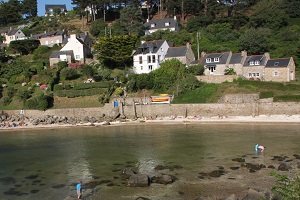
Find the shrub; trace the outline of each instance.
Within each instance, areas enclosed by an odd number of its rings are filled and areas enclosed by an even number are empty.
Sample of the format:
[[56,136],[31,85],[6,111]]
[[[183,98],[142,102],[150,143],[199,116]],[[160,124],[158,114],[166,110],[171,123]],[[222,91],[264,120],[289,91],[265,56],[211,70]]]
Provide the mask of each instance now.
[[25,102],[25,107],[28,109],[32,109],[45,110],[47,109],[49,104],[48,101],[48,96],[44,95],[45,94],[40,94],[40,95],[33,97],[29,99]]
[[7,87],[7,91],[6,89],[7,93],[7,95],[10,99],[11,98],[14,96],[15,92],[15,88],[13,87]]
[[290,200],[291,199],[300,199],[300,177],[298,176],[297,176],[293,178],[288,178],[287,176],[276,174],[272,174],[276,179],[276,183],[274,187],[272,188],[273,192],[274,192],[278,194],[284,199]]
[[0,99],[0,103],[5,106],[9,105],[11,103],[12,99],[10,97],[6,96],[5,96]]
[[260,99],[266,98],[270,98],[274,96],[274,95],[272,91],[262,91],[264,92],[260,92]]
[[194,75],[203,75],[204,70],[204,66],[202,65],[193,65],[188,67],[188,72]]
[[149,74],[134,74],[129,77],[129,80],[127,84],[127,87],[129,91],[136,91],[144,89],[152,89],[154,85],[153,74],[151,73]]
[[80,76],[77,71],[76,69],[68,68],[63,68],[60,73],[60,76],[62,80],[71,80],[76,79]]
[[201,86],[201,85],[200,81],[197,80],[195,76],[191,75],[189,75],[184,78],[178,83],[178,87],[176,89],[178,94],[187,92],[188,91],[194,90],[199,87]]
[[24,90],[23,88],[19,90],[18,89],[17,96],[21,101],[25,101],[29,98],[31,97],[32,92],[30,91],[26,88]]
[[35,50],[40,45],[40,41],[39,40],[35,40],[30,39],[26,40],[20,40],[12,41],[9,46],[9,48],[16,52],[21,53],[19,54],[26,55],[32,53],[34,49]]
[[120,87],[119,87],[115,89],[114,94],[117,96],[122,96],[124,92],[122,88]]
[[96,88],[107,88],[111,86],[112,82],[110,81],[101,81],[103,82],[86,83],[75,83],[71,85],[72,84],[55,85],[54,87],[54,91],[65,90],[73,89],[74,90],[80,90]]
[[236,75],[236,73],[234,69],[232,68],[226,68],[225,71],[225,75]]
[[87,77],[89,78],[93,77],[94,73],[94,68],[93,70],[92,66],[88,65],[84,65],[82,69],[81,70],[82,74]]

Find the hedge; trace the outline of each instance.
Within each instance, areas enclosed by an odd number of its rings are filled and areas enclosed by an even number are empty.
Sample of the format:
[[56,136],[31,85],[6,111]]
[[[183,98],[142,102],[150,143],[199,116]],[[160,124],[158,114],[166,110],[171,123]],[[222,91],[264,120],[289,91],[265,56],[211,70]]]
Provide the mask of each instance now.
[[98,95],[106,92],[109,90],[106,88],[90,88],[92,89],[78,90],[59,90],[55,92],[55,95],[61,97],[66,97],[71,98],[83,96],[89,96]]
[[70,90],[68,89],[77,90],[82,90],[96,88],[107,88],[111,86],[112,84],[112,82],[110,81],[101,81],[103,82],[86,83],[76,83],[72,84],[56,85],[54,87],[54,91],[65,90]]
[[300,95],[284,95],[280,96],[275,96],[274,99],[275,102],[300,102]]

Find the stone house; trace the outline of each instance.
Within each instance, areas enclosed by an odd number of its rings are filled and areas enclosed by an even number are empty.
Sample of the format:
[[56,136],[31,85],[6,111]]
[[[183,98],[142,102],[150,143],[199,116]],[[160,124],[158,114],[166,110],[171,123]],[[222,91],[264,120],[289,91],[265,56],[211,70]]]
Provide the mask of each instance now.
[[248,78],[246,79],[263,80],[264,78],[264,72],[267,61],[271,58],[270,57],[269,53],[266,53],[262,55],[257,55],[247,56],[247,57],[243,65],[243,77]]
[[187,43],[186,46],[176,47],[169,47],[169,48],[165,57],[165,60],[176,59],[177,59],[182,63],[188,66],[195,61],[195,56],[192,50],[190,43]]
[[10,43],[10,42],[18,40],[23,40],[27,39],[27,38],[24,33],[23,33],[21,29],[14,29],[10,28],[10,30],[8,32],[4,33],[5,41],[2,42],[8,46]]
[[228,65],[227,68],[232,68],[236,73],[236,75],[241,76],[243,75],[243,62],[244,64],[247,57],[247,52],[245,51],[240,52],[242,53],[232,53],[232,56],[231,57]]
[[272,59],[268,60],[265,69],[264,79],[265,81],[284,82],[288,82],[294,80],[295,80],[295,63],[293,58],[291,56],[290,58]]
[[201,53],[201,58],[200,62],[204,67],[204,75],[224,75],[225,73],[225,69],[229,67],[228,66],[230,59],[232,55],[232,52],[214,53],[207,54],[204,52]]
[[50,64],[50,66],[52,66],[58,63],[59,62],[64,62],[62,61],[69,63],[70,63],[74,62],[74,58],[73,51],[55,51],[57,52],[53,52],[50,56],[49,60]]
[[45,7],[45,16],[54,16],[55,9],[61,10],[60,11],[60,13],[66,13],[67,11],[66,4],[52,5],[54,4],[46,4]]
[[64,31],[52,31],[47,33],[47,32],[40,34],[33,35],[32,38],[37,39],[39,40],[41,45],[52,47],[56,44],[57,45],[62,45],[66,37],[66,35]]
[[156,41],[152,41],[142,42],[142,43],[133,54],[133,70],[135,74],[149,73],[154,70],[159,68],[160,67],[160,63],[164,60],[168,50],[170,46],[166,40],[154,40]]
[[162,31],[166,30],[173,31],[178,31],[179,29],[178,23],[175,15],[174,18],[155,19],[151,20],[146,20],[148,21],[144,24],[145,30],[145,35],[150,35],[155,32],[158,31],[162,30]]
[[[68,54],[59,53],[55,54],[54,52],[54,55],[59,55],[59,59],[58,56],[54,56],[49,58],[51,60],[50,63],[56,63],[60,61],[68,61],[68,63],[71,63],[73,61],[80,63],[85,63],[86,59],[92,57],[91,50],[90,46],[83,41],[83,38],[79,37],[75,34],[72,34],[68,39],[68,41],[60,51],[61,52],[68,52]],[[69,55],[71,51],[72,53],[71,59],[69,59],[65,60]],[[63,60],[61,59],[61,55],[66,55],[63,57]],[[55,58],[58,61],[54,61]]]

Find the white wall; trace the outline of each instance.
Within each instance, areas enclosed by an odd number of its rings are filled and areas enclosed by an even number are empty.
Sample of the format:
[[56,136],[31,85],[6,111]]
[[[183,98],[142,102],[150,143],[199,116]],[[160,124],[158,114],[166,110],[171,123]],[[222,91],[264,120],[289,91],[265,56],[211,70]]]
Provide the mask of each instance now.
[[9,45],[11,41],[20,40],[22,40],[27,39],[27,38],[24,33],[20,30],[18,30],[15,35],[10,35],[12,36],[5,35],[5,41],[2,42],[6,44]]
[[73,50],[73,55],[75,60],[80,61],[84,61],[85,59],[83,44],[77,39],[75,34],[71,34],[69,39],[68,42],[60,51],[64,51]]
[[[169,47],[168,43],[165,41],[164,41],[159,50],[154,54],[155,53],[141,54],[135,55],[133,58],[133,63],[134,67],[133,69],[136,74],[150,73],[150,72],[159,68],[160,66],[160,64],[164,59]],[[148,56],[151,56],[151,63],[148,63]],[[153,54],[155,57],[155,63],[152,62],[152,58]],[[139,57],[142,56],[142,64],[140,64],[140,60]],[[158,57],[160,56],[160,61],[158,61]],[[152,70],[148,67],[151,66],[152,66]]]

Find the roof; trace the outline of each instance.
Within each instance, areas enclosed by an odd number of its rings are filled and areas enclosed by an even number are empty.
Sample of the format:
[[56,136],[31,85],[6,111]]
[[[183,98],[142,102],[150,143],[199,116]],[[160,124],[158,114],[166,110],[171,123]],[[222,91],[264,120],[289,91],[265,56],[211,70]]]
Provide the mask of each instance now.
[[234,53],[236,54],[232,54],[229,64],[237,64],[241,63],[243,57],[241,53]]
[[181,57],[186,56],[187,48],[186,46],[181,46],[183,47],[171,47],[169,48],[165,57],[168,58],[177,57]]
[[52,52],[52,55],[51,53],[50,58],[59,58],[61,54],[62,55],[68,55],[72,56],[73,55],[73,51],[71,50],[67,50],[69,51],[58,51]]
[[7,35],[10,36],[15,35],[18,31],[22,31],[19,29],[12,29],[8,31]]
[[[166,18],[162,19],[156,19],[150,20],[150,21],[145,23],[144,26],[149,30],[159,29],[166,28],[176,28],[178,26],[178,22],[175,19],[171,18]],[[151,24],[155,24],[155,26],[153,27],[151,27]],[[166,26],[165,23],[169,23],[169,26]]]
[[36,39],[44,38],[48,37],[59,36],[61,35],[61,37],[64,33],[64,31],[51,31],[53,32],[49,32],[37,34],[33,35],[32,37]]
[[291,58],[282,58],[278,59],[272,59],[268,60],[267,65],[266,63],[266,67],[270,68],[274,68],[279,67],[277,68],[283,67],[287,67],[289,63]]
[[66,4],[55,4],[57,5],[53,4],[46,4],[45,7],[46,12],[47,12],[51,9],[57,8],[67,10],[66,8]]
[[253,55],[251,56],[247,56],[246,60],[245,61],[244,66],[260,66],[258,65],[250,65],[251,60],[252,61],[254,62],[256,61],[260,61],[260,65],[264,65],[265,61],[266,61],[266,57],[263,55]]
[[[204,54],[206,55],[202,58],[202,62],[201,63],[205,65],[221,64],[226,64],[227,61],[230,54],[230,52],[224,52],[222,53],[216,53]],[[208,58],[219,58],[219,62],[214,62],[214,59],[211,59],[213,60],[209,63],[206,62],[207,57]]]
[[152,53],[156,53],[160,48],[165,41],[166,40],[156,40],[152,41],[149,41],[145,42],[138,48],[134,54],[135,55],[142,54],[146,54],[152,52]]

